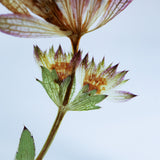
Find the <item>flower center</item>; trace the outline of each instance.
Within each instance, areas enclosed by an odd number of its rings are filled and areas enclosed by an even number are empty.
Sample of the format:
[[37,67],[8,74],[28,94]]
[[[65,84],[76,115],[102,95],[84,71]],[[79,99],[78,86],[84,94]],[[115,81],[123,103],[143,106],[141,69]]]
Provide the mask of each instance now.
[[103,91],[101,90],[105,90],[105,87],[103,86],[107,85],[107,82],[105,78],[101,77],[97,77],[97,75],[95,74],[91,74],[93,75],[89,75],[85,76],[85,79],[83,85],[84,85],[88,84],[89,86],[89,90],[97,89],[95,90],[97,90],[97,94],[99,94]]
[[72,72],[73,67],[69,64],[71,63],[63,62],[55,62],[55,64],[52,64],[51,68],[49,69],[53,70],[51,69],[55,69],[58,75],[60,81],[62,81],[73,73]]

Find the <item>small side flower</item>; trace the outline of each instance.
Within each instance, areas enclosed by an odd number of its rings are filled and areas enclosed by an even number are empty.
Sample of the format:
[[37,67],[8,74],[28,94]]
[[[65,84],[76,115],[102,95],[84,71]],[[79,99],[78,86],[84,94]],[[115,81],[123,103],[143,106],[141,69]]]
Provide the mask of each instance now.
[[136,96],[136,95],[126,91],[117,90],[116,88],[120,86],[120,85],[125,83],[129,80],[125,80],[124,78],[128,71],[117,71],[118,65],[118,64],[113,66],[112,64],[105,68],[104,63],[104,59],[96,66],[93,58],[91,62],[88,61],[88,55],[86,55],[86,56],[82,61],[80,65],[79,73],[77,73],[77,76],[81,75],[81,79],[80,82],[82,86],[88,85],[89,86],[89,90],[96,90],[96,94],[98,95],[102,95],[103,94],[108,95],[107,98],[115,101],[119,101],[123,102],[129,100],[134,97]]

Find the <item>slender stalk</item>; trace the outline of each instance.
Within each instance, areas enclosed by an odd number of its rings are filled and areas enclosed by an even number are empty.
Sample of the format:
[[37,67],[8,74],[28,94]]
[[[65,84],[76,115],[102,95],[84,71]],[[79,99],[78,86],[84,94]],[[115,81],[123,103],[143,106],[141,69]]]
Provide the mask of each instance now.
[[72,46],[73,54],[77,53],[78,49],[81,36],[76,34],[74,35],[73,35],[69,37],[71,41]]
[[[69,99],[71,92],[72,87],[73,85],[75,74],[75,66],[74,64],[71,76],[71,81],[69,85],[68,84],[68,88],[64,99],[63,104],[64,106],[68,104]],[[76,34],[73,34],[73,35],[68,38],[70,38],[73,52],[73,54],[76,54],[78,51],[79,43],[81,36]]]
[[71,80],[69,85],[68,86],[65,97],[63,103],[64,106],[68,104],[71,92],[74,80],[75,75],[75,71],[73,71],[73,73],[71,75]]
[[59,108],[58,113],[56,119],[54,123],[47,139],[42,149],[41,150],[41,151],[37,157],[36,160],[42,160],[50,146],[56,134],[59,127],[64,116],[66,112],[66,110],[62,108]]

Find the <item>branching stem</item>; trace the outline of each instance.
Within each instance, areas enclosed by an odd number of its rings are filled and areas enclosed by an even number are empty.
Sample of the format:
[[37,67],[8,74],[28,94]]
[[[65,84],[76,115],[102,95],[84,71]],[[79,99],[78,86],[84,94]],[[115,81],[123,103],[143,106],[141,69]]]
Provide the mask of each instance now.
[[[68,103],[71,92],[72,87],[75,75],[75,65],[73,68],[73,72],[71,76],[71,81],[68,87],[64,100],[63,105],[64,105],[63,107],[59,107],[58,113],[55,121],[52,128],[46,141],[44,145],[36,159],[37,160],[42,160],[49,148],[52,142],[53,141],[59,127],[64,116],[66,112],[65,105],[69,104]],[[78,50],[79,43],[80,37],[76,36],[77,37],[70,37],[72,45],[73,50],[73,54],[75,54]]]

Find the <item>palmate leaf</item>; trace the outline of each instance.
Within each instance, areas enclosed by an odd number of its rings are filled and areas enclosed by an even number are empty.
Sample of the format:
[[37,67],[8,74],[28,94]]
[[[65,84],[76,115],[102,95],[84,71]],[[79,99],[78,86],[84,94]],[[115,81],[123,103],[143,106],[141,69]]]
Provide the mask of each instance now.
[[46,68],[45,67],[41,67],[42,69],[42,81],[38,80],[42,85],[45,89],[47,93],[54,103],[58,106],[59,106],[63,103],[60,101],[59,94],[59,84],[55,81],[59,79],[58,78],[56,71],[54,69],[51,71],[50,71]]
[[87,91],[89,90],[89,86],[87,85],[85,85],[75,98],[75,99],[66,106],[68,110],[73,111],[84,111],[98,109],[101,107],[97,106],[95,105],[100,102],[106,98],[108,96],[106,95],[96,95],[96,90]]
[[20,140],[19,144],[18,151],[16,154],[15,160],[34,160],[35,154],[35,146],[33,137],[32,137],[30,132],[29,131],[26,127],[24,127]]

